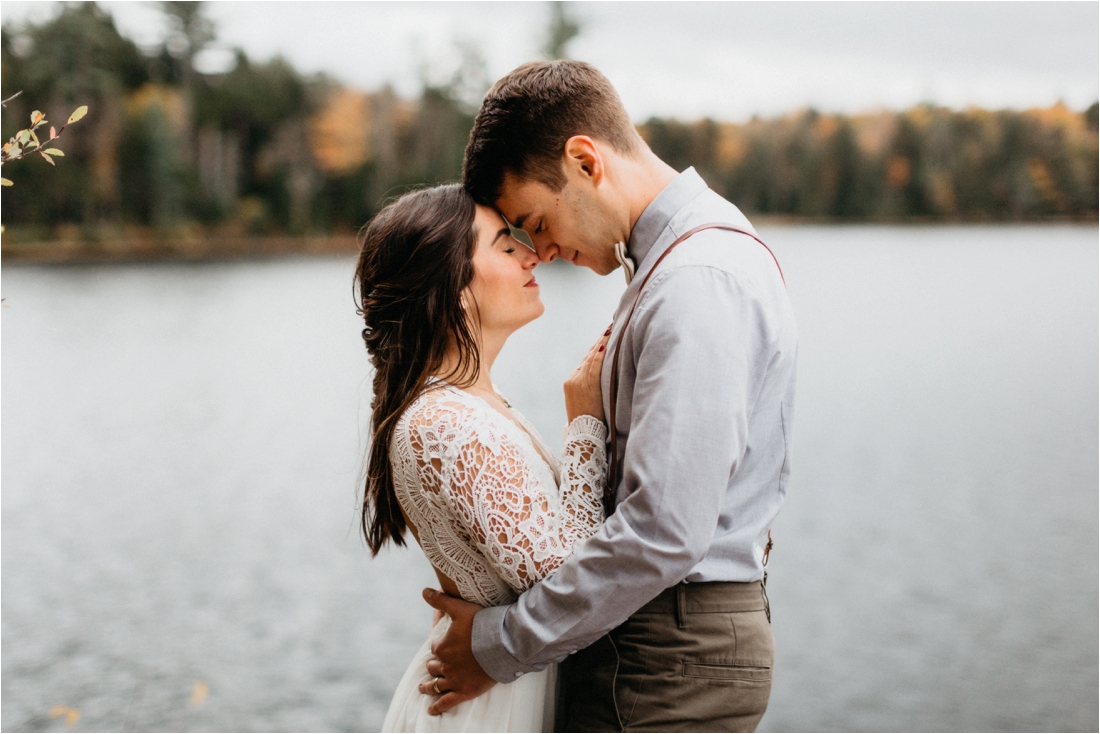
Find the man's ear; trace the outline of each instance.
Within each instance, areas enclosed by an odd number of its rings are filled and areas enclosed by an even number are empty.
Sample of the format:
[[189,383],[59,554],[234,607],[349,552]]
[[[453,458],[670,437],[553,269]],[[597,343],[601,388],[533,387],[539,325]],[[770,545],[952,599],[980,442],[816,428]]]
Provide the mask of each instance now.
[[602,182],[606,173],[603,156],[597,143],[587,135],[577,135],[568,139],[565,144],[564,155],[564,166],[567,178],[575,176],[587,181],[594,186],[599,186]]

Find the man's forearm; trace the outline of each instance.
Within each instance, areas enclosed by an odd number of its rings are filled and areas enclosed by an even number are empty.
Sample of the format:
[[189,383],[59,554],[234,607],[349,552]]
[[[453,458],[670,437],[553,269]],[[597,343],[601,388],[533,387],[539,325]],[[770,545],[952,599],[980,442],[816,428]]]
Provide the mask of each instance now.
[[473,619],[472,650],[483,669],[498,682],[508,682],[523,674],[541,669],[592,643],[666,588],[683,578],[696,562],[699,551],[687,546],[657,548],[631,531],[629,507],[623,506],[583,545],[577,554],[569,559],[552,575],[526,592],[512,605],[484,609]]
[[476,614],[473,624],[471,646],[476,659],[489,676],[501,683],[507,683],[527,672],[534,672],[537,668],[525,665],[504,648],[502,631],[505,615],[512,605],[485,608]]

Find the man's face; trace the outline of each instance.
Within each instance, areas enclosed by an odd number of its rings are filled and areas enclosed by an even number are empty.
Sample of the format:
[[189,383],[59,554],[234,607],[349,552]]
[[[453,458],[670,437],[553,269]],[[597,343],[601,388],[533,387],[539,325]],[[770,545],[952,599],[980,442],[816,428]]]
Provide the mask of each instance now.
[[497,203],[498,210],[511,223],[528,234],[541,261],[547,263],[559,258],[570,261],[575,265],[588,267],[599,274],[606,275],[619,266],[614,254],[614,245],[620,239],[615,233],[615,218],[600,193],[583,179],[579,181],[568,180],[560,192],[555,192],[539,181],[521,181],[509,173],[505,177],[502,196]]

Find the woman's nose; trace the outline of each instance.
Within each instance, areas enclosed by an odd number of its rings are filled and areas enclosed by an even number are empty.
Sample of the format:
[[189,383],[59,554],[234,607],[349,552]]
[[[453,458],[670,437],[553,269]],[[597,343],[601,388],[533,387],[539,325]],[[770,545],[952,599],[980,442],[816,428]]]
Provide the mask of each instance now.
[[524,253],[522,261],[522,265],[524,269],[532,269],[538,265],[540,261],[540,257],[534,250],[524,247],[523,249]]

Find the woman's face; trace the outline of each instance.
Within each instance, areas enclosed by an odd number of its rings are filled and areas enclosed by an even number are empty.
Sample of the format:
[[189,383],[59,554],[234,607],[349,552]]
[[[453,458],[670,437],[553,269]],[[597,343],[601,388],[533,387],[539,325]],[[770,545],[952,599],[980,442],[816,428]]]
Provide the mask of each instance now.
[[506,223],[498,213],[490,208],[478,205],[476,209],[475,224],[478,234],[475,252],[473,257],[474,277],[468,288],[467,300],[476,301],[482,334],[494,331],[509,334],[543,314],[544,308],[533,272],[539,261],[536,253],[512,237]]

